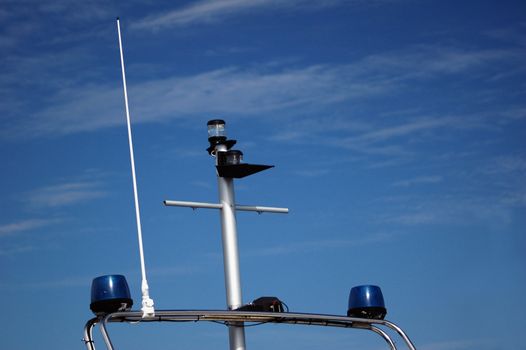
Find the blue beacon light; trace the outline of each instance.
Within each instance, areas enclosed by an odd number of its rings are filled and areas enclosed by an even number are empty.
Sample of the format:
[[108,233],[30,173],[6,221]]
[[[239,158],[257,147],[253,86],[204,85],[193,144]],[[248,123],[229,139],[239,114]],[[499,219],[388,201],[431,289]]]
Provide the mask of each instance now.
[[91,301],[90,308],[94,314],[99,316],[114,312],[130,310],[133,304],[126,278],[122,275],[105,275],[93,278],[91,289]]
[[347,316],[354,317],[372,319],[384,319],[387,312],[380,287],[373,285],[364,285],[353,287],[350,292],[348,307]]

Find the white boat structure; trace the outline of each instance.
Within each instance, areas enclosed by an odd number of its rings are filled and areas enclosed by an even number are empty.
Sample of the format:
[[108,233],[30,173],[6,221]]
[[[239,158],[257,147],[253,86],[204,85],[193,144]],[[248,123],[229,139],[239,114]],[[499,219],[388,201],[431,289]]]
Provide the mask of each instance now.
[[95,278],[92,283],[90,308],[96,315],[85,323],[83,340],[88,350],[95,350],[93,329],[98,324],[107,350],[113,350],[114,346],[109,334],[108,325],[116,322],[141,323],[164,322],[210,322],[221,323],[228,326],[230,350],[245,350],[245,326],[270,323],[288,325],[300,325],[347,328],[373,332],[384,339],[391,350],[398,349],[390,334],[396,334],[402,339],[406,347],[412,350],[416,349],[406,333],[395,323],[385,320],[386,310],[381,289],[374,285],[365,285],[353,287],[350,292],[347,315],[334,315],[291,312],[283,301],[273,296],[261,297],[248,304],[243,304],[242,297],[237,236],[236,211],[250,211],[260,213],[288,213],[288,208],[269,207],[254,205],[239,205],[235,202],[234,181],[273,167],[269,165],[243,163],[243,152],[231,148],[236,144],[236,140],[228,139],[224,120],[218,119],[211,120],[207,123],[209,147],[207,151],[215,160],[219,197],[219,203],[211,203],[165,200],[164,205],[172,206],[220,210],[227,309],[223,310],[154,310],[154,303],[149,294],[143,250],[138,197],[135,176],[135,170],[122,46],[119,21],[117,18],[128,131],[135,200],[142,278],[142,309],[132,311],[133,302],[125,277],[121,275],[106,275]]

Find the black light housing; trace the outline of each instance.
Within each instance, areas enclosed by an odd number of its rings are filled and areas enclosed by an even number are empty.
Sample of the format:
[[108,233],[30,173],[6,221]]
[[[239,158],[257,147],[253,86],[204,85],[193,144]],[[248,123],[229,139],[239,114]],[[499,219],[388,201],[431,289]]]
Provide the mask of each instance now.
[[235,165],[240,164],[243,158],[243,154],[241,151],[237,150],[230,150],[226,152],[217,152],[218,161],[218,165]]
[[[225,125],[225,121],[221,119],[214,119],[207,122],[208,138],[210,145],[207,149],[207,152],[211,155],[217,157],[217,163],[216,168],[219,177],[230,178],[243,178],[273,167],[272,165],[263,165],[242,163],[243,157],[243,153],[238,150],[232,150],[231,148],[235,145],[237,141],[227,139]],[[221,144],[224,147],[216,147]]]
[[256,311],[265,312],[284,312],[284,304],[279,298],[272,296],[259,297],[261,298],[256,299],[250,303],[242,306],[235,311],[251,311],[258,312]]
[[384,301],[382,292],[379,286],[372,285],[364,285],[353,287],[350,292],[347,316],[354,317],[372,319],[384,319],[387,312]]
[[94,314],[99,316],[119,311],[126,311],[131,309],[133,302],[126,279],[123,275],[104,275],[93,279],[91,287],[91,301],[90,308]]

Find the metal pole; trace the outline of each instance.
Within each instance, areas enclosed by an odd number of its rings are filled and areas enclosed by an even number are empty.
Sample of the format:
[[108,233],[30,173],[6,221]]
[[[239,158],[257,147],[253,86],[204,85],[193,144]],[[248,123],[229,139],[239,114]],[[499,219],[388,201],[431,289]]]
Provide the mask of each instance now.
[[387,342],[390,347],[391,350],[397,350],[396,346],[390,336],[384,331],[383,330],[373,326],[370,326],[370,330],[378,334]]
[[384,319],[383,324],[385,326],[396,331],[399,335],[403,339],[410,350],[416,350],[416,348],[412,342],[409,338],[401,328],[395,324]]
[[[100,324],[100,327],[101,333],[106,344],[108,350],[114,350],[114,348],[108,333],[107,328],[107,323],[109,319],[110,319],[112,314],[109,314],[105,316]],[[143,317],[144,319],[144,314]]]
[[93,339],[93,328],[99,320],[98,316],[94,318],[90,319],[86,324],[84,330],[84,335],[83,340],[86,346],[87,350],[95,350],[95,347]]
[[235,211],[234,196],[233,179],[218,177],[219,197],[222,205],[221,214],[222,236],[224,260],[225,284],[228,308],[232,310],[242,306],[242,298],[240,281],[239,260]]
[[[237,239],[236,214],[233,178],[218,177],[219,200],[221,205],[221,216],[222,236],[224,267],[226,296],[228,309],[232,310],[242,306],[242,298],[240,276],[238,246]],[[230,350],[245,350],[245,334],[242,322],[233,322],[229,324],[229,334]],[[216,148],[217,151],[226,151],[226,146],[219,144]]]

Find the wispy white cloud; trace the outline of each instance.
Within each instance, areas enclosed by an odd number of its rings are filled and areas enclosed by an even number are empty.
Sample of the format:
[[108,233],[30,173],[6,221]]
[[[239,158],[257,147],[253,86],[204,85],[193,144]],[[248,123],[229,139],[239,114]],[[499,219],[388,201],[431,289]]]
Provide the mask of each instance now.
[[520,188],[522,189],[518,189],[515,191],[506,193],[501,199],[501,201],[502,205],[512,207],[526,207],[526,189]]
[[509,154],[501,156],[491,159],[489,162],[481,171],[486,174],[509,174],[513,173],[520,174],[524,174],[526,171],[526,159],[522,156],[515,154]]
[[301,170],[295,171],[296,174],[300,176],[307,177],[319,177],[325,175],[329,173],[329,169],[303,169],[305,170]]
[[95,20],[111,18],[113,17],[116,10],[114,5],[109,1],[105,1],[91,0],[79,2],[74,2],[67,0],[56,0],[51,2],[46,2],[36,1],[35,6],[31,7],[38,10],[41,13],[47,15],[55,15],[58,17],[63,17],[64,21],[75,22],[81,21],[84,22],[90,22]]
[[[378,85],[352,81],[349,66],[330,66],[317,65],[299,69],[292,69],[266,73],[255,70],[232,68],[216,70],[189,77],[174,77],[144,82],[129,87],[131,115],[135,122],[161,121],[176,118],[185,118],[191,115],[213,113],[252,116],[279,110],[291,110],[295,108],[310,109],[350,99],[379,93],[385,88],[382,84]],[[88,131],[123,124],[122,91],[116,86],[89,86],[78,89],[69,89],[61,91],[52,105],[11,129],[2,131],[4,137],[20,136],[29,133],[33,136],[53,134],[65,134],[82,131]]]
[[211,23],[220,21],[237,15],[249,13],[255,11],[267,11],[277,9],[299,9],[303,10],[311,8],[318,8],[322,7],[333,6],[343,2],[342,0],[328,0],[318,1],[296,0],[253,0],[249,1],[243,0],[203,0],[178,9],[172,10],[162,14],[151,15],[133,24],[132,27],[139,29],[158,29],[177,26],[186,26],[201,23]]
[[357,117],[358,118],[341,117],[323,116],[323,118],[319,116],[314,117],[305,117],[299,120],[295,120],[293,123],[294,128],[279,130],[268,138],[273,141],[291,142],[294,141],[302,141],[306,139],[312,139],[312,136],[335,132],[356,133],[368,132],[371,130],[372,126],[370,122],[366,122]]
[[[326,110],[326,106],[344,103],[359,103],[376,96],[399,94],[399,87],[419,79],[433,79],[444,74],[458,74],[506,60],[513,60],[517,53],[508,51],[469,51],[454,49],[425,47],[369,56],[348,64],[321,64],[290,68],[279,66],[262,68],[256,67],[232,67],[213,70],[186,77],[176,76],[145,81],[129,86],[131,114],[134,122],[155,122],[206,114],[224,114],[249,117],[279,111],[286,112],[290,117],[312,115]],[[9,99],[0,104],[0,111],[4,111],[11,121],[10,126],[0,131],[1,138],[28,136],[57,135],[96,130],[124,124],[122,88],[117,84],[83,84],[77,79],[70,81],[51,80],[47,84],[52,95],[46,99],[40,111],[21,117],[12,113],[20,110],[24,113],[23,104],[12,92],[20,87],[15,75],[4,71],[4,77],[13,84],[7,87]],[[394,124],[381,130],[367,129],[366,123],[359,124],[359,118],[345,126],[343,122],[338,123],[342,130],[361,129],[360,135],[353,133],[336,141],[343,147],[358,148],[392,138],[404,136],[415,132],[455,125],[455,117],[421,117],[398,125]],[[298,140],[307,133],[318,132],[327,126],[314,128],[295,126],[294,132],[285,130],[274,138],[281,140]],[[390,145],[377,145],[368,148],[369,152],[388,154],[401,151]],[[10,62],[17,72],[31,71],[32,62],[37,66],[42,59],[25,60],[23,66],[16,69],[16,63]],[[336,131],[336,123],[326,122],[332,129]],[[50,61],[55,62],[54,57],[48,57],[44,62]],[[512,116],[517,117],[517,108]]]
[[461,191],[451,191],[438,195],[425,194],[410,196],[400,196],[383,199],[395,209],[379,219],[383,222],[407,226],[432,225],[448,225],[461,226],[477,224],[483,225],[489,229],[501,229],[512,222],[515,209],[526,206],[526,191],[521,188],[511,191],[492,188],[488,193],[468,183],[466,188]]
[[[374,121],[359,124],[353,128],[351,121],[348,128],[333,129],[330,137],[318,138],[317,142],[357,153],[373,155],[396,157],[386,162],[376,163],[375,167],[382,167],[391,164],[400,164],[405,159],[413,157],[414,153],[409,146],[411,142],[419,139],[426,135],[429,140],[429,135],[441,130],[469,129],[476,127],[469,122],[469,116],[453,118],[445,116],[438,116],[434,117],[427,116],[418,118],[398,118],[388,125],[384,122],[378,123],[378,127]],[[311,131],[305,130],[294,129],[294,133],[286,138],[280,134],[276,139],[281,141],[306,140],[313,142],[313,136],[323,132],[324,128],[318,128]]]
[[526,107],[522,106],[521,107],[506,109],[508,110],[503,110],[499,115],[505,118],[503,122],[506,122],[518,120],[522,120],[526,119]]
[[[516,28],[510,26],[510,27],[499,28],[487,30],[483,33],[491,38],[503,41],[504,42],[509,42],[516,43],[522,46],[526,46],[526,41],[523,31],[519,30]],[[524,21],[521,26],[524,27]]]
[[[401,166],[408,164],[410,162],[410,158],[404,156],[406,155],[404,154],[403,153],[404,157],[389,157],[386,159],[377,160],[373,160],[367,163],[366,167],[369,169],[379,169],[392,167]],[[398,151],[398,155],[402,154],[400,153],[402,152]]]
[[434,184],[439,183],[443,181],[443,177],[441,176],[420,176],[422,177],[418,177],[404,180],[394,183],[394,186],[405,187],[409,187],[414,185],[427,184]]
[[446,224],[452,222],[451,218],[446,217],[442,217],[435,212],[431,211],[426,211],[423,210],[419,211],[400,214],[395,217],[390,218],[388,221],[408,226],[429,224],[438,223],[440,222]]
[[[42,281],[34,281],[26,283],[16,283],[4,284],[0,283],[0,289],[18,290],[23,289],[30,289],[34,290],[64,288],[77,288],[79,287],[88,288],[94,276],[65,276],[54,279]],[[164,277],[171,276],[177,276],[193,274],[202,272],[203,269],[194,263],[187,266],[171,267],[152,267],[148,270],[149,276],[160,276]],[[122,273],[129,278],[128,281],[140,279],[140,269],[135,269],[122,272]],[[3,255],[4,251],[0,250],[0,256]],[[20,249],[25,251],[26,247],[20,247]],[[12,252],[5,251],[6,255],[10,254]],[[26,249],[31,250],[29,246]]]
[[47,226],[55,223],[59,221],[55,219],[29,219],[2,225],[0,225],[0,237],[12,235],[17,234],[24,232],[34,230],[46,226]]
[[99,187],[101,187],[100,183],[94,182],[70,182],[61,184],[44,187],[34,191],[27,196],[29,204],[35,207],[58,207],[87,201],[105,196],[107,194]]
[[416,132],[420,132],[424,130],[434,129],[447,126],[450,126],[456,122],[453,118],[424,118],[407,122],[392,126],[377,129],[373,131],[361,134],[354,138],[346,139],[350,144],[355,143],[371,143],[380,142],[389,139],[401,137],[405,137]]
[[209,189],[213,189],[213,187],[209,182],[199,181],[192,181],[191,184],[196,187],[203,188],[209,190]]
[[342,147],[356,151],[372,154],[378,154],[398,156],[402,156],[407,155],[407,152],[400,143],[394,144],[388,144],[387,142],[402,138],[406,139],[410,136],[420,134],[426,131],[434,130],[439,128],[452,127],[458,125],[458,121],[452,118],[442,117],[431,118],[430,116],[424,118],[407,121],[402,120],[396,125],[378,128],[372,131],[358,134],[341,138],[335,138],[330,141],[334,146]]
[[175,267],[153,267],[148,270],[148,274],[154,276],[164,276],[162,277],[170,276],[174,276],[191,275],[203,272],[203,267],[197,265],[194,261],[190,264],[177,266]]
[[60,279],[40,281],[34,281],[26,283],[10,283],[8,284],[0,283],[0,289],[5,290],[40,290],[44,289],[67,288],[77,288],[81,287],[85,289],[89,288],[93,276],[86,276],[82,277],[76,276],[74,277],[65,277]]
[[380,233],[378,234],[374,234],[360,235],[361,238],[351,239],[330,239],[311,241],[304,241],[287,244],[283,243],[265,248],[250,250],[243,254],[245,256],[254,257],[269,256],[282,255],[296,253],[308,253],[316,251],[337,249],[370,245],[389,241],[393,239],[394,233]]
[[19,254],[23,253],[27,253],[33,251],[37,249],[34,245],[16,245],[18,246],[10,247],[4,247],[0,248],[0,256],[10,256]]
[[394,72],[403,74],[393,78],[402,80],[441,76],[445,74],[457,74],[480,67],[492,62],[499,62],[502,64],[506,62],[520,62],[521,58],[524,54],[521,49],[463,49],[465,48],[425,45],[416,46],[408,50],[371,55],[364,59],[364,63],[373,67],[376,71],[385,73]]
[[[32,0],[12,1],[7,0],[2,2],[3,7],[10,10],[0,10],[0,48],[13,48],[27,41],[33,42],[33,49],[37,46],[46,46],[51,43],[68,41],[72,42],[86,36],[86,32],[75,30],[83,25],[96,23],[103,19],[112,18],[116,8],[109,1],[86,1],[80,2],[64,0],[52,1],[36,1]],[[74,30],[78,34],[74,37],[70,35]],[[92,32],[89,28],[87,32]]]

